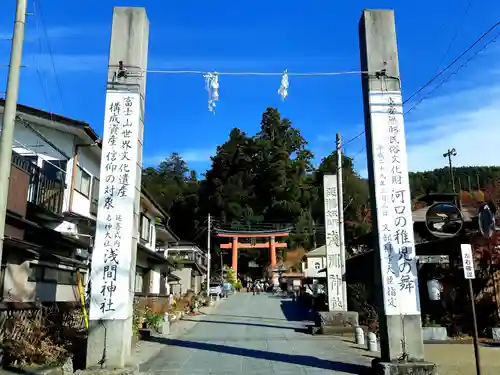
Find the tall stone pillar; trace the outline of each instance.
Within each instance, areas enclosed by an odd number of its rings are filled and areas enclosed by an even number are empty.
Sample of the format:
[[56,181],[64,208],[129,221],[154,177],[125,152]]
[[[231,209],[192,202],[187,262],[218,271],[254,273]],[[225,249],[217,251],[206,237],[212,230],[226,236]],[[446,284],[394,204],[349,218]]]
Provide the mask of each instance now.
[[232,244],[232,267],[236,274],[236,278],[237,277],[238,267],[238,239],[237,237],[233,237]]
[[337,182],[337,175],[324,174],[323,179],[324,201],[325,228],[326,238],[326,248],[327,264],[326,268],[327,284],[328,306],[329,311],[347,311],[347,306],[344,305],[343,284],[344,277],[343,272],[340,240],[339,205],[339,200]]
[[100,176],[99,206],[95,244],[92,256],[90,309],[89,314],[90,321],[87,351],[87,368],[98,365],[108,368],[124,368],[131,357],[133,303],[134,295],[136,260],[141,188],[142,152],[144,108],[149,32],[149,22],[144,8],[114,7],[113,12],[112,31],[110,49]]
[[435,365],[424,362],[424,353],[418,284],[418,276],[411,207],[411,203],[399,67],[395,28],[394,14],[393,10],[364,10],[359,25],[362,79],[369,178],[371,193],[373,229],[375,234],[376,270],[379,304],[383,308],[379,313],[380,324],[381,358],[374,361],[374,374],[432,374],[436,372]]

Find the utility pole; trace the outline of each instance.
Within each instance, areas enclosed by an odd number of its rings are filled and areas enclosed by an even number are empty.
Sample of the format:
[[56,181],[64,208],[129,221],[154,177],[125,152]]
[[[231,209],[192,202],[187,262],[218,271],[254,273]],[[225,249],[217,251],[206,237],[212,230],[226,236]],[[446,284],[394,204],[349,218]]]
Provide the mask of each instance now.
[[469,174],[467,175],[468,185],[469,192],[471,195],[472,191],[472,189],[471,176]]
[[208,214],[207,222],[208,226],[207,233],[207,254],[208,258],[207,275],[207,281],[206,286],[207,294],[209,291],[210,285],[211,265],[211,216],[212,215]]
[[343,176],[342,153],[341,137],[338,132],[336,135],[337,169],[337,185],[338,207],[339,233],[339,242],[341,261],[342,278],[343,300],[343,309],[347,312],[347,296],[346,273],[346,254],[345,243],[344,220],[343,188]]
[[17,0],[14,28],[11,49],[10,63],[9,68],[5,103],[3,117],[3,124],[0,135],[0,266],[2,262],[4,237],[5,231],[7,205],[9,188],[12,156],[12,146],[17,108],[17,103],[19,90],[20,74],[24,37],[27,0]]
[[480,179],[479,174],[480,173],[476,172],[476,179],[477,189],[478,191],[482,190],[480,188]]
[[456,193],[456,189],[455,184],[454,175],[452,163],[452,156],[456,156],[457,154],[456,149],[454,148],[450,149],[449,148],[447,152],[443,154],[443,157],[447,157],[448,159],[449,164],[450,174],[452,185],[453,192]]

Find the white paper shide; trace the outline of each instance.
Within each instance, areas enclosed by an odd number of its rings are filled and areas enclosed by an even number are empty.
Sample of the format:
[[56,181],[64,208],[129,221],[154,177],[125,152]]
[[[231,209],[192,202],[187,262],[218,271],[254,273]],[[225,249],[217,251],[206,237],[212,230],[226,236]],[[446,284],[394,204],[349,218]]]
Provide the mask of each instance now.
[[100,178],[99,205],[96,236],[92,258],[90,320],[98,320],[127,319],[129,314],[129,285],[131,258],[132,235],[134,227],[134,212],[135,190],[137,174],[138,140],[140,124],[140,99],[138,94],[123,92],[108,92],[106,96],[105,118]]
[[406,147],[401,92],[397,91],[379,91],[370,93],[371,128],[372,148],[373,170],[377,211],[376,215],[378,228],[384,296],[385,315],[414,314],[419,314],[420,310],[417,269],[411,205]]
[[324,193],[325,230],[326,235],[327,281],[328,305],[330,311],[340,311],[344,310],[343,301],[342,270],[340,241],[339,234],[339,223],[337,181],[337,175],[324,175],[323,179]]

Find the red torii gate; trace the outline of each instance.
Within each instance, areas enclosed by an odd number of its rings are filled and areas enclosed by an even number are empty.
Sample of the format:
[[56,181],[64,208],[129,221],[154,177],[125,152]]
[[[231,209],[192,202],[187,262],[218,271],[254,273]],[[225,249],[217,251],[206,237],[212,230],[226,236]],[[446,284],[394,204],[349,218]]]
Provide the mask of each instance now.
[[[282,230],[256,231],[235,231],[216,229],[217,235],[219,237],[228,238],[232,238],[232,243],[221,244],[220,249],[232,249],[232,267],[236,274],[238,270],[238,249],[254,249],[269,248],[270,254],[271,268],[275,269],[277,265],[276,252],[276,248],[287,248],[287,243],[276,242],[276,237],[287,237],[292,228],[288,229]],[[253,239],[264,238],[269,240],[262,243],[245,243],[239,242],[239,238],[249,238]]]

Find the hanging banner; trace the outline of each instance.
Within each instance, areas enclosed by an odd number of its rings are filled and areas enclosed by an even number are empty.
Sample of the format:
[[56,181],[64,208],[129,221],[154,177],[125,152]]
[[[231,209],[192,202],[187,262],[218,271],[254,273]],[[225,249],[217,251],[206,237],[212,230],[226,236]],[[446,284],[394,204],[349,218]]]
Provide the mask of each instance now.
[[141,116],[139,94],[124,92],[107,92],[106,97],[105,119],[100,172],[100,185],[95,245],[92,256],[90,309],[89,316],[90,320],[102,320],[125,319],[130,317],[130,304],[132,238],[134,234],[134,209],[136,189],[136,181],[138,177],[138,147]]
[[384,295],[385,315],[391,315],[420,314],[420,306],[418,284],[418,271],[416,265],[416,259],[411,203],[403,113],[401,91],[372,91],[369,95],[371,118],[371,150],[372,154],[367,156],[373,158],[373,176],[375,185],[376,215],[376,220],[378,227],[378,243],[380,251],[382,280]]

